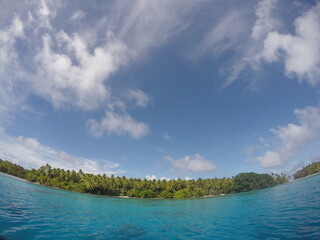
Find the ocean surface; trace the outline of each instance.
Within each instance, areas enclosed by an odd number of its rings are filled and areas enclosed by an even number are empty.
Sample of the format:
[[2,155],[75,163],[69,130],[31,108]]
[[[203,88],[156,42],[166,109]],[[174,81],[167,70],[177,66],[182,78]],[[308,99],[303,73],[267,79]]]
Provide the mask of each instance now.
[[228,195],[211,198],[179,200],[160,200],[124,199],[66,192],[48,188],[17,179],[0,173],[0,239],[16,240],[41,239],[160,239],[290,239],[320,239],[320,175],[314,176],[290,183],[266,189],[245,193]]

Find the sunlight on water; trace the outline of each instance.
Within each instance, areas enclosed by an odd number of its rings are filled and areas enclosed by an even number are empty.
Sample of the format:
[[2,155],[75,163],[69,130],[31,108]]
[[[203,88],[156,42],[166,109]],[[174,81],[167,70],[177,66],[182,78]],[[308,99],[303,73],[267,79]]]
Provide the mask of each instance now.
[[18,180],[6,175],[0,174],[0,239],[132,239],[320,239],[320,175],[315,176],[291,183],[267,189],[251,192],[218,197],[214,198],[179,200],[159,200],[125,199],[105,197],[61,191],[44,187]]

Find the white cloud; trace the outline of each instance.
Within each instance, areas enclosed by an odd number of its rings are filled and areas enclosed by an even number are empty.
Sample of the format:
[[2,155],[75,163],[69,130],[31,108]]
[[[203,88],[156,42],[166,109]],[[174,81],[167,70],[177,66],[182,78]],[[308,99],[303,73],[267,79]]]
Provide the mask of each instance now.
[[11,26],[4,30],[0,30],[0,76],[1,74],[0,83],[0,100],[1,98],[0,107],[0,116],[1,122],[10,122],[11,118],[10,113],[17,110],[21,108],[21,103],[23,102],[25,94],[21,88],[21,77],[28,77],[21,73],[19,60],[19,56],[15,49],[16,42],[24,38],[24,27],[22,22],[19,17],[15,17],[12,22]]
[[288,77],[296,77],[301,80],[305,80],[310,84],[314,86],[318,84],[320,80],[319,76],[320,74],[320,44],[319,46],[320,38],[320,3],[310,9],[295,21],[295,27],[296,35],[286,34],[282,34],[278,32],[273,32],[269,33],[264,43],[263,58],[269,62],[275,62],[283,59],[285,66],[285,72]]
[[164,132],[163,134],[163,138],[166,140],[171,140],[172,139],[171,135],[167,132]]
[[[154,3],[143,1],[130,2],[128,8],[128,2],[119,1],[113,6],[115,10],[109,12],[104,38],[94,39],[87,36],[94,36],[98,30],[94,27],[87,28],[85,32],[81,27],[71,35],[53,23],[53,19],[58,16],[58,9],[64,7],[62,3],[41,0],[34,9],[24,9],[28,14],[27,20],[14,19],[11,28],[0,32],[1,50],[0,58],[2,75],[6,77],[6,81],[14,82],[19,81],[14,73],[16,69],[26,72],[29,77],[24,80],[26,94],[34,93],[49,101],[57,108],[63,108],[67,105],[87,110],[97,109],[109,99],[110,91],[106,83],[112,74],[118,71],[120,67],[144,54],[153,47],[163,43],[178,31],[185,24],[180,13],[179,14],[174,10],[185,4],[172,3],[167,1]],[[37,51],[25,51],[27,62],[34,67],[39,66],[36,71],[21,67],[10,69],[13,62],[23,62],[19,55],[21,49],[17,48],[14,43],[17,37],[21,37],[24,27],[27,31],[29,48]],[[141,91],[133,89],[130,93],[133,100],[137,102],[138,106],[145,107],[150,99]],[[71,19],[78,19],[84,16],[84,11],[75,11]],[[185,15],[188,4],[181,10]]]
[[106,111],[105,116],[101,120],[101,122],[97,122],[97,121],[93,119],[89,119],[87,123],[88,129],[90,134],[95,137],[100,137],[105,133],[118,135],[120,136],[128,134],[135,139],[139,139],[149,133],[149,127],[145,123],[134,120],[128,113],[124,112],[120,113],[116,113],[111,111]]
[[170,181],[170,179],[166,177],[161,177],[160,180],[162,181],[163,180]]
[[[86,111],[100,109],[110,102],[111,90],[108,82],[111,76],[125,66],[143,58],[155,48],[165,44],[191,25],[193,13],[197,13],[203,1],[190,0],[181,2],[175,1],[129,1],[120,0],[110,5],[103,20],[89,21],[76,27],[73,25],[71,32],[67,21],[64,28],[55,21],[57,17],[61,17],[58,12],[65,7],[63,2],[41,0],[27,7],[22,11],[29,14],[21,14],[20,25],[27,36],[26,41],[26,48],[19,48],[13,43],[19,36],[11,37],[11,41],[2,41],[0,61],[2,75],[6,81],[25,86],[22,92],[16,93],[17,88],[11,88],[12,93],[6,95],[7,97],[20,95],[24,96],[35,94],[47,100],[55,107],[61,109],[67,109],[73,107]],[[224,86],[231,84],[248,68],[257,69],[262,58],[270,62],[284,58],[287,75],[305,79],[313,85],[317,84],[319,72],[319,5],[311,9],[296,20],[296,35],[286,35],[275,32],[280,25],[279,21],[274,18],[273,13],[278,1],[274,0],[262,0],[257,4],[256,11],[257,18],[251,29],[251,20],[248,16],[250,12],[246,9],[229,11],[223,17],[219,17],[200,43],[200,52],[210,51],[217,55],[230,49],[234,50],[238,57],[230,65],[230,73],[225,82]],[[139,90],[132,90],[130,99],[136,102],[138,106],[143,107],[148,105],[149,97]],[[80,10],[72,10],[71,19],[78,19],[87,14]],[[11,30],[0,31],[2,36],[7,35]],[[19,26],[15,17],[12,26]],[[263,41],[266,36],[264,50],[262,54]],[[12,12],[13,17],[21,12]],[[1,103],[0,111],[6,105]],[[16,69],[21,73],[17,77]],[[22,101],[27,97],[21,97]],[[12,57],[8,57],[9,52]]]
[[126,172],[118,168],[121,166],[117,163],[106,160],[100,160],[84,158],[72,155],[41,144],[37,139],[24,137],[23,136],[15,137],[6,134],[3,129],[0,132],[0,158],[4,160],[8,160],[25,167],[29,169],[34,168],[38,168],[48,163],[53,167],[73,170],[77,170],[81,169],[85,172],[89,173],[102,174],[104,173],[109,174],[120,174]]
[[[217,51],[224,51],[231,49],[237,53],[230,67],[225,69],[228,74],[222,87],[226,87],[238,79],[241,74],[249,70],[254,71],[260,70],[263,62],[283,62],[286,76],[293,78],[296,77],[301,81],[307,81],[310,85],[315,86],[319,83],[320,65],[320,47],[318,43],[320,42],[320,2],[306,11],[296,19],[294,24],[295,30],[295,34],[283,34],[279,32],[280,27],[283,28],[283,24],[276,13],[278,0],[260,0],[256,7],[256,19],[249,36],[245,31],[245,27],[241,28],[244,30],[240,38],[236,41],[237,45],[233,43],[232,39],[236,39],[238,36],[230,37],[230,41]],[[247,17],[245,15],[233,18],[238,22],[233,25],[236,25],[246,21]],[[227,37],[231,33],[225,33]],[[248,37],[244,36],[243,33],[246,33]]]
[[38,11],[39,15],[41,15],[47,17],[51,14],[51,12],[48,7],[45,0],[41,0],[40,3],[41,4]]
[[[146,175],[145,178],[147,180],[156,180],[159,178],[155,177],[157,176],[153,174],[151,175]],[[160,177],[159,180],[162,181],[163,180],[170,181],[170,179],[166,177]]]
[[268,168],[282,165],[285,162],[296,156],[299,153],[309,144],[313,142],[319,136],[320,132],[320,107],[313,107],[309,106],[303,109],[295,109],[294,112],[297,117],[299,121],[299,124],[291,124],[291,123],[286,126],[280,127],[276,129],[271,129],[271,131],[279,142],[279,146],[276,150],[268,151],[263,155],[255,158],[260,163],[262,167]]
[[[247,37],[242,34],[237,43],[244,42],[241,44],[232,44],[232,39],[236,39],[236,36],[222,46],[218,52],[230,49],[236,52],[236,57],[234,57],[232,66],[226,69],[228,74],[222,87],[226,87],[238,79],[240,75],[250,70],[255,72],[261,69],[263,62],[283,62],[286,76],[292,78],[296,77],[301,81],[305,81],[314,87],[320,82],[320,47],[318,43],[320,42],[320,2],[314,6],[303,12],[294,22],[295,34],[282,33],[278,30],[285,24],[279,20],[280,14],[276,14],[278,0],[260,0],[256,7],[256,20],[251,30],[251,34]],[[245,21],[248,17],[239,15],[239,19],[235,18],[238,21],[235,25]]]
[[294,25],[295,29],[295,34],[281,33],[280,28],[285,30],[285,24],[280,20],[281,14],[277,13],[279,0],[262,0],[257,3],[255,12],[256,18],[251,29],[247,29],[251,24],[251,20],[247,11],[238,10],[231,11],[218,21],[218,22],[205,36],[200,45],[199,50],[201,52],[211,51],[215,57],[230,50],[234,53],[227,67],[221,67],[221,73],[226,75],[222,88],[226,87],[238,79],[241,74],[248,73],[249,70],[254,72],[260,70],[264,62],[283,62],[286,76],[308,82],[310,85],[315,86],[319,83],[320,67],[320,2],[303,12],[295,21]]
[[[37,95],[51,103],[56,109],[63,110],[75,109],[84,111],[101,110],[107,105],[112,104],[114,97],[109,82],[111,76],[127,65],[144,58],[154,48],[163,45],[187,27],[189,23],[189,15],[198,1],[190,0],[182,2],[168,1],[117,1],[113,4],[107,5],[111,8],[106,10],[106,15],[102,18],[98,18],[76,25],[70,21],[61,25],[59,18],[64,16],[65,5],[63,1],[48,1],[43,0],[28,4],[24,4],[21,8],[9,8],[12,16],[20,16],[21,18],[14,17],[11,27],[0,30],[0,71],[1,75],[0,84],[5,87],[0,89],[0,113],[3,119],[5,114],[9,115],[14,113],[14,109],[18,109],[20,105],[27,104],[29,95]],[[128,112],[120,114],[108,111],[100,126],[96,120],[90,120],[89,125],[94,135],[98,136],[105,132],[113,133],[118,135],[127,134],[137,139],[149,132],[147,124],[133,120]],[[146,107],[150,101],[149,96],[140,90],[136,89],[129,91],[129,99],[134,102],[140,107]],[[74,8],[68,17],[74,20],[83,18],[86,13]],[[21,42],[21,46],[15,45],[16,39],[26,36],[25,41]]]
[[1,62],[0,69],[3,74],[6,73],[5,70],[10,67],[9,63],[18,61],[17,60],[18,56],[14,49],[15,47],[16,40],[23,37],[24,33],[24,27],[22,22],[19,17],[15,17],[12,22],[11,26],[4,30],[0,30],[0,60]]
[[135,101],[137,106],[144,108],[148,106],[150,100],[148,95],[142,91],[137,89],[129,89],[126,93],[127,100],[128,99],[134,101]]
[[144,179],[149,180],[157,180],[157,177],[154,175],[148,175],[144,177],[146,178]]
[[180,159],[174,159],[168,156],[164,159],[168,161],[175,167],[183,171],[202,172],[207,171],[212,171],[216,169],[216,166],[210,161],[209,161],[199,154],[196,154],[192,156],[185,156],[184,158]]
[[267,168],[278,166],[282,164],[283,163],[281,158],[277,152],[267,151],[264,155],[256,158],[257,161],[259,161],[262,167]]
[[43,47],[36,57],[38,68],[38,78],[34,82],[35,87],[34,91],[39,95],[49,100],[55,107],[59,108],[67,104],[86,110],[96,109],[100,107],[105,103],[109,96],[109,91],[104,85],[109,76],[116,71],[123,61],[121,57],[126,48],[121,42],[114,41],[104,46],[96,47],[89,54],[88,45],[79,35],[75,34],[71,37],[64,32],[60,32],[57,38],[59,43],[65,46],[65,53],[55,53],[52,49],[52,38],[48,35],[43,36]]
[[[35,13],[38,19],[33,19],[36,21],[37,21],[38,26],[35,28],[44,28],[50,30],[52,30],[51,19],[55,17],[57,9],[59,5],[58,1],[52,2],[54,1],[48,0],[40,0],[42,1],[38,1],[38,7],[36,12]],[[32,14],[29,11],[29,17],[33,18]]]
[[71,17],[71,20],[76,20],[83,19],[86,15],[86,13],[80,10],[75,12],[74,12]]
[[280,25],[279,21],[275,18],[273,17],[273,13],[276,8],[276,4],[278,3],[278,0],[261,0],[257,5],[256,10],[256,14],[257,18],[254,25],[252,29],[251,36],[255,39],[257,40],[263,37],[268,33],[276,28]]

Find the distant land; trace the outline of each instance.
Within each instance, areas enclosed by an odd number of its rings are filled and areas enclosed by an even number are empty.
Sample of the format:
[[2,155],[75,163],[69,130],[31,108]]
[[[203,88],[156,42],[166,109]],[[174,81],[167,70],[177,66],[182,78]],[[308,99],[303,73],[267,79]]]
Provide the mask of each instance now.
[[[37,169],[28,170],[19,165],[6,161],[0,159],[0,172],[6,173],[29,181],[43,185],[76,192],[112,196],[146,198],[188,198],[214,196],[224,194],[244,192],[270,187],[285,183],[289,181],[288,177],[284,174],[260,174],[251,172],[241,173],[231,178],[217,178],[190,180],[174,179],[176,180],[151,180],[135,178],[118,177],[112,176],[89,174],[79,170],[78,172],[56,168],[53,168],[48,164]],[[320,161],[310,164],[293,174],[293,177],[296,179],[320,172]]]
[[300,170],[293,174],[294,179],[297,179],[305,177],[318,173],[320,173],[320,161],[319,161],[310,164],[304,167]]

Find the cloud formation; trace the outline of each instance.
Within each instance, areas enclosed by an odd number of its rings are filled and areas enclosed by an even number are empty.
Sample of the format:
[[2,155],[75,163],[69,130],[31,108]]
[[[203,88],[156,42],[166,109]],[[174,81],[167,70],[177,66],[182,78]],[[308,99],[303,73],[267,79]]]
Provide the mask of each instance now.
[[288,160],[296,156],[300,152],[309,144],[319,136],[320,132],[320,106],[314,107],[309,106],[303,109],[295,109],[294,112],[296,116],[299,121],[299,124],[289,124],[285,126],[270,130],[275,137],[279,147],[274,150],[270,150],[266,151],[263,155],[255,158],[256,161],[260,162],[261,166],[267,168],[275,167],[281,165]]
[[105,132],[109,134],[114,134],[119,136],[128,135],[135,139],[139,139],[149,133],[149,127],[145,123],[136,121],[126,112],[118,113],[110,111],[106,111],[105,115],[99,123],[93,119],[89,119],[87,123],[88,130],[91,135],[98,138],[102,136]]
[[[36,94],[50,102],[59,109],[71,106],[85,111],[101,108],[105,103],[110,102],[110,90],[107,83],[111,75],[117,72],[122,67],[145,56],[152,48],[163,44],[185,27],[188,23],[182,19],[190,10],[195,1],[189,1],[182,3],[167,1],[152,2],[148,1],[117,1],[109,6],[112,10],[108,12],[108,22],[102,17],[94,27],[90,26],[78,27],[71,34],[67,26],[64,30],[56,21],[60,10],[64,8],[64,3],[54,4],[54,2],[42,0],[33,2],[33,8],[25,9],[29,16],[20,16],[25,19],[14,18],[11,27],[0,32],[0,42],[1,46],[0,63],[2,71],[10,81],[17,81],[16,77],[11,75],[14,70],[9,67],[14,62],[24,63],[24,58],[28,58],[28,65],[38,66],[31,71],[27,66],[18,67],[19,71],[25,71],[29,76],[25,81],[28,86],[28,94]],[[149,97],[139,90],[129,90],[128,97],[137,102],[137,106],[144,107],[148,105]],[[24,32],[28,36],[25,57],[19,56],[22,51],[15,43],[15,39],[23,36]],[[85,12],[79,10],[72,13],[71,19],[75,20],[85,18]],[[95,37],[101,29],[104,25],[104,33],[100,38]],[[179,14],[175,9],[180,9]]]
[[144,177],[146,178],[144,179],[149,180],[157,180],[157,179],[156,175],[148,175]]
[[183,171],[199,172],[212,171],[216,169],[216,166],[210,161],[209,161],[199,154],[196,154],[192,156],[186,156],[181,159],[173,159],[173,158],[169,156],[165,157],[165,160],[169,161],[172,165],[174,167]]
[[243,74],[250,73],[254,73],[263,69],[263,64],[278,62],[284,64],[284,72],[287,77],[292,78],[296,78],[300,81],[305,81],[312,86],[318,85],[320,80],[319,76],[320,70],[320,48],[319,44],[320,38],[320,3],[318,2],[307,10],[303,9],[302,14],[296,18],[293,25],[295,32],[290,34],[291,22],[285,22],[278,7],[281,3],[277,0],[261,0],[256,4],[255,11],[255,18],[253,22],[250,16],[250,11],[241,9],[229,11],[214,24],[213,28],[206,33],[199,45],[198,52],[202,54],[208,52],[212,52],[213,56],[217,57],[232,51],[229,67],[221,66],[220,71],[224,77],[223,88],[228,86],[238,79]]
[[[0,29],[0,75],[2,76],[0,79],[0,96],[1,100],[0,107],[0,118],[4,121],[8,121],[9,116],[9,112],[16,108],[21,101],[22,94],[19,88],[21,75],[20,70],[19,56],[15,50],[15,45],[17,40],[24,38],[24,29],[22,21],[17,17],[15,17],[12,22],[12,23],[7,29],[3,30]],[[21,94],[15,94],[19,92]]]
[[178,1],[146,1],[144,0],[130,1],[121,0],[116,2],[114,11],[116,16],[112,16],[112,21],[116,26],[120,26],[118,31],[115,33],[118,39],[126,43],[131,50],[136,54],[140,54],[144,55],[148,51],[165,43],[182,31],[187,28],[190,22],[193,10],[195,6],[199,5],[202,1],[188,0],[182,2]]
[[164,132],[162,136],[163,138],[163,139],[167,140],[171,140],[173,138],[171,136],[168,132]]
[[140,107],[144,108],[148,106],[150,99],[148,95],[142,91],[138,89],[129,89],[126,93],[127,100],[128,99],[132,101],[136,101],[135,102],[138,107]]
[[[185,16],[197,2],[192,0],[184,2],[160,1],[154,2],[139,0],[130,2],[119,0],[110,5],[106,16],[95,20],[93,26],[84,22],[80,27],[74,22],[87,17],[82,9],[73,10],[69,22],[65,21],[63,25],[59,24],[59,18],[64,16],[60,14],[67,5],[66,3],[41,0],[24,4],[11,15],[20,17],[14,17],[9,28],[0,28],[0,74],[5,77],[0,79],[0,96],[2,100],[0,104],[0,113],[3,119],[19,106],[27,102],[28,95],[37,95],[51,103],[57,109],[62,110],[75,109],[85,111],[100,110],[115,100],[108,82],[111,76],[121,68],[142,58],[155,47],[162,45],[188,26]],[[108,110],[103,122],[100,133],[106,132],[118,134],[129,133],[133,138],[138,139],[148,131],[147,125],[133,120],[129,113],[119,114]],[[150,97],[139,89],[130,89],[127,93],[127,99],[136,103],[138,107],[145,108],[149,103]],[[18,39],[24,39],[24,41],[17,44]],[[92,126],[98,122],[90,121]]]
[[[12,13],[12,26],[0,30],[0,73],[6,77],[0,80],[1,85],[7,86],[8,90],[0,90],[1,97],[9,102],[14,94],[22,97],[11,102],[17,106],[30,95],[35,94],[50,102],[55,108],[62,109],[75,108],[87,111],[100,109],[112,101],[112,90],[109,83],[111,77],[122,68],[142,59],[155,48],[164,45],[194,24],[192,16],[198,14],[205,1],[190,0],[181,2],[173,1],[125,1],[121,0],[109,5],[105,17],[80,25],[74,24],[75,20],[87,17],[83,9],[71,9],[71,21],[61,25],[58,20],[63,16],[58,14],[67,6],[63,3],[43,0],[25,4],[25,9]],[[319,82],[320,47],[318,43],[320,39],[319,3],[298,17],[295,22],[295,34],[282,34],[279,29],[282,24],[275,14],[278,0],[262,0],[257,3],[255,10],[255,22],[248,16],[253,13],[247,9],[232,10],[214,19],[212,27],[206,32],[197,49],[201,53],[210,52],[217,56],[232,49],[235,56],[226,70],[229,74],[225,79],[224,87],[229,85],[248,69],[256,71],[261,67],[262,62],[284,62],[286,75],[304,80],[314,86]],[[147,107],[150,98],[139,89],[128,91],[127,96],[140,107]],[[0,104],[0,114],[10,111],[15,107],[6,107],[6,104]],[[17,44],[17,40],[24,38],[24,43]],[[20,84],[26,87],[20,89]]]
[[84,12],[80,10],[79,10],[75,12],[74,12],[71,17],[71,20],[79,20],[85,18],[86,15],[85,12]]
[[118,168],[121,166],[117,163],[106,160],[100,160],[84,158],[72,155],[41,144],[37,139],[24,137],[23,136],[15,137],[6,134],[2,128],[0,134],[0,155],[2,160],[8,160],[25,167],[29,169],[34,168],[38,168],[48,163],[53,167],[72,170],[77,170],[81,169],[85,172],[89,173],[102,174],[104,173],[109,174],[121,174],[126,172]]
[[313,86],[317,85],[320,81],[319,74],[320,76],[320,44],[319,46],[320,38],[320,4],[318,1],[318,4],[310,9],[301,16],[296,19],[294,24],[296,35],[288,34],[282,34],[278,32],[270,32],[264,42],[264,48],[262,54],[264,59],[268,62],[274,62],[283,61],[285,66],[285,72],[288,77],[297,77],[300,81],[304,80]]
[[[278,29],[281,24],[279,20],[275,18],[274,14],[278,1],[276,0],[262,0],[257,3],[255,11],[256,18],[253,25],[250,29],[246,29],[243,25],[240,39],[238,34],[234,36],[234,41],[238,42],[241,40],[241,44],[230,46],[230,48],[237,52],[237,56],[234,61],[233,65],[228,69],[229,73],[226,78],[222,88],[227,87],[239,78],[241,74],[249,70],[256,71],[260,69],[261,63],[261,52],[263,48],[263,42],[265,38],[269,32]],[[234,19],[234,25],[233,27],[237,25],[242,22],[250,26],[250,23],[247,16],[243,15],[238,18]]]
[[62,108],[66,104],[77,107],[84,110],[92,110],[101,107],[107,100],[110,94],[105,84],[110,75],[115,72],[124,60],[122,60],[122,55],[126,50],[125,46],[122,42],[113,41],[103,46],[95,47],[90,54],[87,42],[76,33],[71,38],[66,32],[61,32],[56,36],[57,43],[65,47],[63,53],[57,53],[53,51],[52,42],[52,38],[48,35],[42,36],[43,47],[36,56],[36,61],[38,65],[37,81],[35,81],[35,87],[34,91],[39,95],[47,99],[57,108]]
[[280,23],[273,15],[274,10],[276,9],[276,5],[278,2],[278,0],[263,0],[259,1],[256,7],[256,11],[255,13],[257,17],[257,18],[252,29],[251,36],[256,40],[260,39],[266,35],[268,33],[276,28],[280,25]]

